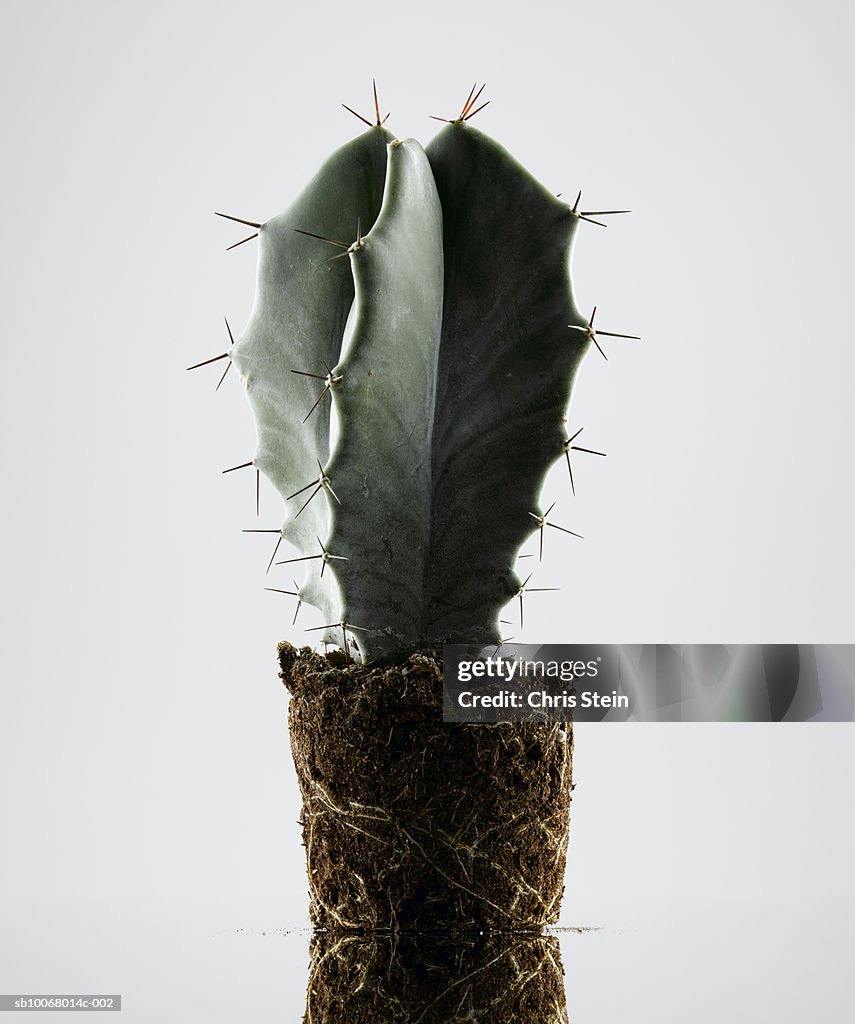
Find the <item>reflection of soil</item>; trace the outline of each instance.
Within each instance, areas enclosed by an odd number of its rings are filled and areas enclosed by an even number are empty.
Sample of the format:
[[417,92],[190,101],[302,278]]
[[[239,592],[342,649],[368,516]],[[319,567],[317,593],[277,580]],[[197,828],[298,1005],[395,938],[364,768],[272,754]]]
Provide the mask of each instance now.
[[312,939],[305,1024],[441,1024],[483,1021],[490,1024],[557,1024],[568,1021],[559,946],[556,937],[493,933],[458,939],[421,933],[379,937],[316,933]]

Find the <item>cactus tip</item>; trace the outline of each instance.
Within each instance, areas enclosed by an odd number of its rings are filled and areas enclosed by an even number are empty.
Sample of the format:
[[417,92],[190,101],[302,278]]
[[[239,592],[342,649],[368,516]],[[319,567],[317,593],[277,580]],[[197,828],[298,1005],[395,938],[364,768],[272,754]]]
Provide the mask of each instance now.
[[191,365],[186,368],[187,371],[193,370],[220,360],[226,358],[230,358],[230,354],[227,352],[205,360],[196,364]]
[[373,127],[372,123],[367,119],[358,113],[347,105],[342,103],[342,107],[359,119],[361,121],[366,124],[370,127]]
[[324,387],[321,393],[303,420],[304,424],[325,397],[328,392],[342,379],[341,375],[334,375],[331,369],[328,368],[328,372],[326,376],[322,376],[305,371],[291,369],[292,373],[324,381]]
[[281,529],[244,529],[242,533],[274,534],[278,535],[275,547],[265,570],[265,575],[269,574],[270,569],[274,563],[275,558],[283,539]]
[[575,486],[570,456],[570,451],[578,451],[603,457],[607,457],[605,453],[573,444],[573,442],[582,432],[584,428],[580,428],[573,434],[562,442],[562,448],[567,464],[572,493],[575,497]]
[[583,535],[548,521],[548,517],[555,505],[554,501],[543,514],[527,513],[536,521],[539,534],[539,561],[542,561],[545,526],[548,526],[584,540]]
[[326,565],[331,559],[340,560],[348,560],[345,556],[335,555],[328,551],[318,536],[316,538],[321,549],[321,553],[308,556],[303,556],[284,560],[274,563],[278,565],[289,564],[310,560],[322,560],[321,576],[323,576],[323,572]]
[[344,103],[341,104],[346,110],[352,114],[369,127],[379,127],[384,126],[390,115],[390,112],[381,117],[376,80],[372,78],[373,97],[375,114],[375,122],[371,121]]
[[569,328],[575,330],[585,333],[597,348],[601,355],[608,361],[608,358],[598,341],[598,336],[603,336],[634,340],[642,340],[640,336],[634,336],[626,334],[606,331],[599,329],[594,329],[593,325],[597,309],[595,305],[590,318],[586,325],[568,325]]
[[229,251],[257,237],[259,232],[263,226],[261,223],[219,212],[214,210],[214,215],[228,220],[255,228],[256,232],[227,247],[225,251]]
[[220,212],[214,211],[214,215],[226,219],[260,230],[263,226],[261,223],[238,217]]
[[525,593],[547,592],[555,592],[560,588],[530,588],[527,585],[534,573],[530,573],[526,578],[519,588],[515,596],[518,597],[520,605],[520,627],[523,628],[524,624],[524,602],[523,598]]
[[258,233],[256,232],[227,247],[225,251],[230,251],[235,248],[253,239],[258,237]]
[[299,516],[319,491],[324,490],[330,493],[336,502],[341,506],[341,502],[332,487],[330,479],[326,474],[319,460],[317,462],[320,474],[318,478],[299,490],[288,496],[285,500],[290,500],[312,487],[315,488],[295,515],[295,519]]
[[[600,216],[623,214],[632,212],[628,210],[579,210],[579,205],[583,191],[579,190],[573,205],[570,209],[571,215],[578,220],[582,220],[603,227],[608,227],[608,225],[600,221],[594,220],[593,217]],[[560,197],[560,192],[557,197]]]
[[459,114],[454,118],[447,118],[434,115],[428,115],[433,119],[445,122],[451,124],[460,124],[470,119],[490,103],[489,100],[479,106],[475,109],[472,109],[486,86],[485,82],[476,93],[477,81],[473,86]]
[[284,594],[289,596],[293,596],[297,598],[297,604],[292,622],[292,626],[296,624],[297,617],[301,608],[303,602],[299,592],[298,584],[294,580],[295,591],[289,591],[278,588],[271,588],[269,587],[263,588],[267,591]]
[[241,469],[250,467],[254,465],[254,461],[251,460],[245,463],[230,467],[222,471],[223,475]]

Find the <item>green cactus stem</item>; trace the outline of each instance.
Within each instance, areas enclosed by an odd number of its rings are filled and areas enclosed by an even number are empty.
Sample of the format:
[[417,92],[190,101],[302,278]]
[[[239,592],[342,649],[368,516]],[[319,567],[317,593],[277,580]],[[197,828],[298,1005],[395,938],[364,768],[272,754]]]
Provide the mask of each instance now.
[[[281,536],[298,550],[282,563],[304,563],[307,578],[294,594],[319,607],[328,621],[326,636],[368,663],[387,662],[448,642],[499,643],[498,611],[525,586],[514,569],[519,550],[531,532],[552,524],[538,510],[538,498],[550,466],[569,454],[565,416],[580,362],[601,333],[575,304],[570,275],[571,248],[580,220],[592,218],[551,194],[496,142],[466,122],[478,110],[474,88],[462,110],[424,149],[414,139],[398,140],[385,130],[375,92],[376,122],[366,132],[334,153],[287,212],[258,225],[260,252],[255,304],[248,325],[228,354],[242,377],[257,425],[258,446],[251,464],[271,480],[286,504]],[[330,413],[334,403],[340,430],[331,452]]]

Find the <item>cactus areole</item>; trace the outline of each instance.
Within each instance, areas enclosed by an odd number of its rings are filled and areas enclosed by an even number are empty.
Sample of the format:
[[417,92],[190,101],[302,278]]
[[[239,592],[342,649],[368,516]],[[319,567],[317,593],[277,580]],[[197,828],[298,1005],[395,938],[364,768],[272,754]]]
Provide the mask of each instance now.
[[467,122],[474,112],[472,94],[460,115],[447,123],[425,149],[414,139],[398,140],[378,121],[333,154],[289,209],[256,227],[259,250],[256,296],[249,323],[226,356],[238,369],[256,421],[258,444],[251,464],[280,492],[286,510],[271,563],[306,572],[289,594],[322,610],[325,642],[341,649],[328,657],[280,645],[281,676],[289,689],[292,746],[304,803],[303,822],[314,923],[327,928],[538,928],[556,919],[562,888],[571,784],[572,728],[551,724],[449,726],[441,722],[439,663],[429,655],[448,643],[500,644],[499,610],[527,587],[515,570],[521,546],[548,523],[538,501],[547,470],[574,447],[564,424],[577,368],[599,334],[573,301],[570,254],[580,220],[592,219],[545,189],[501,146]]

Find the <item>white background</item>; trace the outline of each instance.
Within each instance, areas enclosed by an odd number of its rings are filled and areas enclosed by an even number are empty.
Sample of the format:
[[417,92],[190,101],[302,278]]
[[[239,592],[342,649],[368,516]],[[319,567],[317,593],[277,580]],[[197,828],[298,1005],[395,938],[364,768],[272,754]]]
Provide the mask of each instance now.
[[[265,591],[268,543],[239,531],[255,524],[252,475],[219,471],[252,457],[254,429],[234,374],[216,395],[217,366],[186,375],[183,367],[226,349],[223,314],[240,330],[252,307],[254,243],[224,252],[243,230],[210,216],[215,208],[262,221],[285,207],[327,154],[360,128],[340,102],[369,113],[372,75],[395,132],[428,140],[437,127],[427,114],[455,114],[476,78],[492,102],[476,119],[551,188],[594,208],[632,207],[606,230],[583,224],[573,267],[578,299],[606,329],[642,334],[644,342],[611,342],[607,364],[593,352],[580,375],[570,419],[608,459],[576,460],[577,500],[559,463],[543,500],[584,542],[553,532],[539,585],[563,587],[559,595],[530,595],[523,639],[532,642],[851,642],[852,519],[851,384],[854,361],[849,303],[852,273],[851,7],[843,2],[583,4],[361,4],[2,2],[2,301],[3,655],[0,721],[0,896],[13,920],[40,924],[0,933],[8,945],[0,990],[115,989],[123,970],[84,970],[111,942],[55,937],[80,908],[161,902],[235,906],[221,918],[236,929],[254,913],[271,926],[302,922],[305,909],[297,799],[285,729],[286,698],[276,678],[275,642],[305,638],[290,626],[291,600]],[[754,726],[614,726],[580,730],[566,922],[621,928],[670,906],[699,926],[708,913],[733,915],[727,941],[739,948],[745,919],[760,921],[768,936],[797,910],[821,962],[841,965],[851,953],[828,937],[853,908],[851,798],[855,737],[850,726]],[[278,526],[279,500],[263,486],[261,526]],[[810,993],[789,975],[788,1007]],[[827,982],[829,1013],[843,992]],[[298,963],[292,992],[305,983]]]

